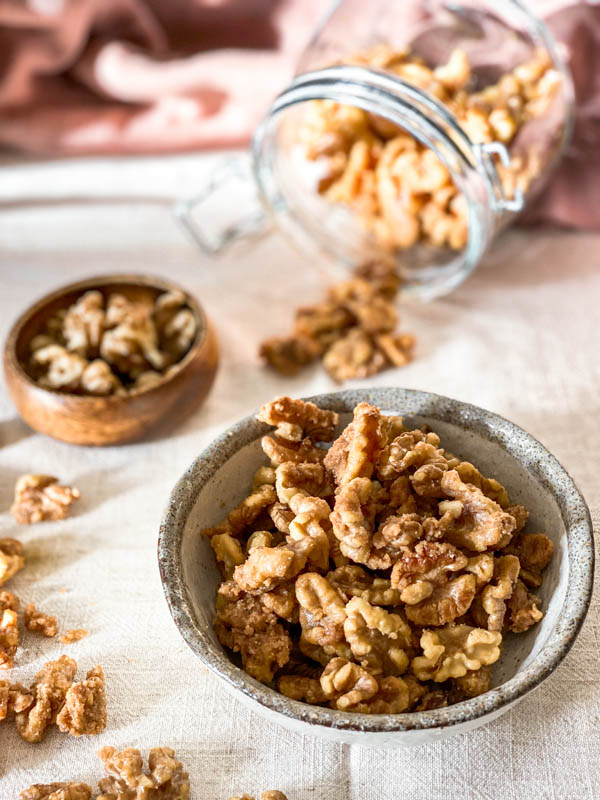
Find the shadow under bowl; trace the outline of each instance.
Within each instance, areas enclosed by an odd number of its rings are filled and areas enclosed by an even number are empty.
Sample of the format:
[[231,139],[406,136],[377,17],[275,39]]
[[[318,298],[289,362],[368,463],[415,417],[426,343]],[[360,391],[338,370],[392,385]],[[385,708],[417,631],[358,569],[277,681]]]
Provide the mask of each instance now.
[[216,589],[221,580],[208,539],[199,534],[203,528],[217,524],[247,493],[253,472],[266,461],[259,440],[271,429],[250,416],[228,429],[195,460],[173,489],[159,532],[158,559],[166,600],[180,633],[201,662],[222,679],[226,687],[256,712],[297,732],[365,746],[400,746],[421,744],[471,730],[498,717],[555,671],[573,644],[588,610],[592,588],[594,556],[592,527],[588,508],[569,474],[538,441],[508,420],[475,406],[430,393],[405,389],[347,390],[308,398],[321,407],[340,412],[340,428],[350,421],[353,408],[362,400],[375,404],[385,413],[403,415],[411,427],[428,423],[441,438],[443,446],[464,460],[472,461],[484,474],[495,477],[506,487],[513,503],[522,503],[531,512],[527,530],[545,531],[556,547],[539,593],[545,617],[527,633],[506,636],[501,658],[494,668],[494,688],[480,696],[445,708],[392,715],[355,714],[310,705],[290,699],[249,676],[234,664],[218,641],[213,629]]

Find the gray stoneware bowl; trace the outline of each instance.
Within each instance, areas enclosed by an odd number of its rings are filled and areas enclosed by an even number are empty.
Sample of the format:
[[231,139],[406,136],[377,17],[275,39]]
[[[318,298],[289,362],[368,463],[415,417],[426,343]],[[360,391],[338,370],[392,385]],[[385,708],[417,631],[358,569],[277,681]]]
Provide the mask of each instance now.
[[497,718],[551,674],[572,647],[589,607],[592,586],[594,554],[591,521],[586,504],[568,473],[538,441],[512,423],[483,409],[441,396],[413,390],[392,388],[348,390],[309,398],[321,407],[339,411],[341,427],[350,420],[353,407],[366,400],[388,413],[401,414],[417,427],[428,422],[441,437],[443,445],[464,459],[474,462],[484,474],[498,478],[506,487],[513,502],[523,503],[531,512],[528,531],[546,531],[556,546],[540,592],[545,615],[541,623],[526,633],[506,638],[501,660],[495,665],[495,687],[480,697],[437,710],[391,715],[364,715],[337,711],[293,701],[257,681],[235,666],[217,640],[212,625],[215,612],[215,591],[220,579],[209,542],[198,531],[217,523],[247,492],[253,471],[266,461],[259,444],[268,427],[249,416],[227,430],[197,458],[175,486],[160,528],[158,556],[164,590],[172,616],[182,636],[202,662],[223,680],[224,686],[256,712],[299,733],[319,735],[332,740],[370,746],[394,746],[417,745],[468,731]]

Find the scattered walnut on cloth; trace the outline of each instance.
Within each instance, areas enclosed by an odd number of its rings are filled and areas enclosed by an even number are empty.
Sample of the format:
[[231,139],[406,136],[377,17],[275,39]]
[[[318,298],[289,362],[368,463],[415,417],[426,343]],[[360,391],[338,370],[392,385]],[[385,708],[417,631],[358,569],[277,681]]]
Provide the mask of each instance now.
[[[144,771],[142,757],[138,749],[128,748],[118,752],[116,748],[107,746],[102,748],[98,753],[103,762],[107,777],[101,778],[98,784],[100,794],[96,794],[88,784],[76,782],[60,782],[48,784],[35,784],[20,793],[18,800],[89,800],[94,793],[95,800],[189,800],[190,796],[189,776],[183,769],[182,763],[176,759],[175,751],[168,747],[153,748],[150,752],[148,762],[149,771]],[[269,800],[280,800],[273,795]]]
[[18,619],[19,599],[11,592],[4,590],[0,592],[0,669],[9,669],[13,667],[14,663],[14,657],[17,651],[19,645],[20,635],[18,624]]
[[41,611],[32,603],[28,603],[25,607],[24,612],[24,617],[25,627],[30,631],[38,633],[43,636],[50,638],[56,636],[58,629],[58,622],[56,617],[45,613]]
[[85,629],[69,629],[63,634],[59,637],[59,641],[63,644],[70,644],[79,641],[84,638],[88,635],[88,631]]
[[[262,407],[257,418],[275,427],[274,437],[263,437],[263,450],[272,463],[248,478],[251,493],[221,523],[202,532],[211,539],[224,580],[217,592],[215,628],[220,643],[240,656],[244,669],[257,680],[274,685],[289,698],[346,711],[376,714],[437,708],[476,696],[492,686],[492,666],[500,658],[504,635],[527,630],[543,617],[537,598],[528,592],[528,585],[538,586],[552,555],[552,543],[545,534],[522,531],[528,516],[522,506],[512,505],[504,486],[444,449],[437,434],[427,429],[406,430],[400,417],[389,417],[365,401],[355,408],[352,420],[333,443],[339,415],[284,396]],[[280,461],[278,455],[293,446],[324,455],[307,461]]]
[[12,538],[0,538],[0,587],[5,583],[24,567],[25,563],[23,552],[23,548],[21,542]]
[[75,736],[99,734],[106,727],[106,697],[103,671],[99,665],[91,669],[84,680],[74,683],[78,663],[64,654],[58,660],[48,662],[39,670],[31,687],[27,689],[19,684],[0,683],[0,719],[6,719],[9,713],[14,713],[17,731],[23,740],[30,743],[42,742],[49,726],[56,724],[62,732]]
[[67,309],[63,309],[47,321],[45,330],[30,341],[30,360],[25,366],[32,378],[47,389],[72,393],[101,396],[151,388],[159,383],[187,353],[196,338],[198,322],[182,291],[176,290],[161,294],[155,300],[150,297],[130,300],[122,294],[112,293],[106,299],[99,290],[89,290]]
[[297,373],[304,366],[320,358],[325,369],[335,381],[340,382],[355,378],[367,377],[389,368],[404,366],[412,360],[416,340],[410,333],[396,333],[397,314],[394,302],[401,283],[392,266],[381,262],[373,262],[356,269],[352,279],[330,287],[323,303],[297,309],[293,331],[290,336],[282,338],[274,337],[263,342],[260,348],[260,355],[269,366],[282,374],[291,375]]
[[[429,246],[459,250],[465,247],[468,237],[467,201],[453,182],[449,171],[436,154],[397,125],[357,107],[341,105],[330,100],[313,100],[307,106],[296,136],[306,158],[320,166],[317,189],[327,200],[351,208],[357,222],[383,250],[393,252],[409,248],[421,242]],[[382,44],[345,59],[344,63],[370,67],[389,73],[431,94],[451,111],[473,144],[498,141],[509,146],[527,123],[545,115],[561,83],[561,75],[541,50],[528,62],[501,76],[496,83],[474,91],[470,64],[466,54],[458,48],[452,52],[447,63],[434,68],[428,67],[421,57],[407,50],[398,51]],[[517,187],[524,192],[545,167],[552,154],[544,152],[543,145],[530,144],[512,155],[510,167],[498,166],[505,194],[512,198]]]
[[48,520],[61,520],[68,516],[71,504],[80,498],[80,491],[74,487],[63,486],[58,483],[58,479],[50,475],[36,474],[28,474],[20,477],[16,482],[14,500],[11,510],[12,515],[19,524],[32,524]]

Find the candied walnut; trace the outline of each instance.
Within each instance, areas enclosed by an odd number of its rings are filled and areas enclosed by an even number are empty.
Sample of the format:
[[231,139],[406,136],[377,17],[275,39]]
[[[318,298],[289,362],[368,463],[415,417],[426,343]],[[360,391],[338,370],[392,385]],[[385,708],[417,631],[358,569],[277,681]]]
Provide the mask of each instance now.
[[388,363],[394,367],[400,367],[404,366],[412,361],[414,356],[414,350],[416,343],[416,339],[414,335],[406,333],[393,334],[391,333],[382,333],[374,335],[374,341],[378,349],[386,358]]
[[325,695],[335,701],[335,706],[340,710],[347,710],[374,697],[378,693],[379,685],[375,677],[360,666],[341,657],[331,659],[325,667],[320,680]]
[[134,303],[119,295],[111,295],[108,300],[106,311],[106,324],[116,326],[105,331],[100,344],[100,355],[107,362],[112,365],[120,372],[134,378],[149,367],[159,370],[164,368],[166,364],[165,355],[158,350],[158,338],[152,315],[152,308],[149,303],[139,302]]
[[83,783],[69,782],[57,782],[49,784],[35,784],[20,793],[18,800],[90,800],[92,793],[92,788],[88,785]]
[[6,718],[9,713],[18,713],[25,710],[31,706],[34,699],[31,693],[22,685],[18,683],[10,683],[7,681],[0,680],[0,721]]
[[528,587],[538,588],[542,582],[542,572],[548,565],[552,557],[554,549],[553,543],[544,533],[519,533],[510,543],[509,547],[502,551],[517,556],[520,563],[520,578]]
[[323,441],[327,442],[332,440],[338,421],[338,416],[336,412],[318,408],[314,403],[282,396],[262,406],[257,416],[258,420],[276,427],[276,435],[287,440],[299,442],[306,437],[310,438],[313,442]]
[[484,477],[474,465],[469,462],[460,462],[455,468],[463,482],[474,486],[482,491],[484,495],[490,498],[503,508],[508,510],[509,502],[509,498],[505,488],[496,480]]
[[267,484],[260,486],[247,497],[235,508],[229,513],[225,521],[214,527],[205,529],[202,534],[209,537],[219,534],[227,533],[234,537],[239,537],[250,524],[256,520],[263,510],[277,500],[274,486]]
[[377,408],[363,401],[355,407],[353,420],[346,428],[328,451],[324,461],[325,466],[333,473],[337,486],[341,487],[348,483],[355,478],[369,478],[373,475],[374,466],[383,442],[382,418]]
[[23,555],[23,548],[21,542],[12,538],[0,538],[0,587],[23,568],[25,563]]
[[316,573],[305,573],[297,578],[296,585],[296,596],[300,606],[300,620],[303,638],[311,644],[327,647],[343,642],[344,636],[344,625],[346,618],[345,603],[339,593],[329,582],[326,578]]
[[277,502],[269,507],[269,514],[274,524],[278,531],[285,534],[289,534],[289,526],[295,516],[294,512],[285,504]]
[[453,679],[452,683],[451,698],[453,702],[458,702],[463,699],[473,698],[485,693],[491,688],[492,680],[492,667],[484,665],[480,669],[473,671],[468,671],[465,675]]
[[396,296],[402,284],[402,280],[397,271],[395,264],[380,260],[376,260],[367,262],[354,269],[353,273],[357,278],[361,278],[369,283],[378,295],[379,294],[389,300],[393,300]]
[[337,302],[328,300],[327,301],[296,309],[294,326],[296,335],[302,340],[306,339],[310,342],[313,349],[317,349],[319,355],[344,334],[344,333],[354,322],[352,314]]
[[431,596],[436,586],[445,585],[448,579],[448,573],[462,571],[466,566],[468,561],[467,557],[451,544],[444,542],[433,542],[423,541],[417,543],[414,547],[403,549],[394,565],[391,576],[391,585],[401,592],[401,601],[409,605],[414,605]]
[[299,464],[291,462],[285,462],[276,467],[276,481],[275,485],[278,499],[281,503],[289,505],[292,498],[298,493],[313,497],[323,498],[333,495],[334,489],[330,474],[322,464],[312,463]]
[[103,747],[98,754],[104,763],[104,767],[109,777],[102,778],[98,784],[101,793],[97,800],[162,800],[189,800],[190,796],[189,776],[183,769],[183,763],[176,758],[175,750],[168,747],[151,748],[148,760],[149,772],[143,772],[143,761],[139,750],[130,747],[119,752],[113,747]]
[[85,359],[75,353],[71,353],[65,348],[57,344],[52,344],[34,351],[31,360],[32,366],[37,375],[41,368],[42,372],[37,381],[41,387],[53,390],[74,391],[80,388],[82,375],[88,363]]
[[[99,358],[90,362],[84,369],[81,375],[80,387],[84,393],[92,395],[105,396],[117,391],[121,387],[121,383],[105,361]],[[136,383],[140,387],[140,382],[143,376],[140,377]],[[162,377],[158,373],[154,373],[160,378]]]
[[476,589],[476,581],[474,575],[460,575],[439,586],[435,587],[431,595],[420,602],[406,607],[406,615],[409,620],[420,627],[429,626],[441,626],[453,621],[460,617],[468,611],[475,597]]
[[275,485],[276,477],[275,468],[264,466],[260,466],[253,475],[252,490],[258,489],[261,486],[267,484]]
[[520,567],[518,558],[512,555],[505,555],[495,559],[494,564],[494,573],[492,581],[484,588],[473,607],[473,614],[478,626],[493,631],[502,631],[506,610],[506,604],[512,595],[518,579]]
[[[239,541],[227,533],[213,535],[210,542],[222,573],[226,579],[232,577],[235,567],[242,564],[245,560],[245,556]],[[251,536],[256,536],[256,533]]]
[[519,579],[512,594],[507,603],[508,612],[506,625],[510,631],[517,633],[521,633],[527,630],[542,619],[544,613],[538,608],[539,599],[528,592],[524,583]]
[[[393,440],[389,445],[387,454],[383,454],[382,467],[387,457],[387,464],[397,473],[402,473],[413,467],[417,468],[411,479],[413,487],[417,493],[426,496],[439,496],[441,475],[447,468],[447,461],[444,455],[444,451],[438,448],[440,440],[438,436],[432,432],[424,433],[419,429],[402,433]],[[389,476],[389,469],[384,474]]]
[[375,547],[396,550],[411,546],[423,536],[423,529],[421,524],[419,515],[412,513],[387,517],[373,537],[373,543]]
[[361,597],[364,593],[369,591],[373,583],[373,578],[361,567],[357,565],[351,564],[341,566],[332,571],[327,574],[326,579],[337,591],[342,596],[346,602],[352,597]]
[[299,564],[294,552],[288,548],[259,547],[251,552],[247,559],[239,566],[235,567],[233,574],[233,579],[240,588],[247,592],[257,592],[270,591],[281,583],[294,577],[303,567],[305,563]]
[[420,642],[424,655],[413,658],[412,669],[417,678],[424,681],[431,680],[441,683],[450,678],[458,678],[466,675],[469,670],[478,670],[483,666],[495,663],[500,655],[501,634],[465,625],[455,625],[433,631],[423,630]]
[[273,337],[262,342],[259,351],[259,355],[272,368],[283,375],[295,375],[305,366],[309,364],[319,357],[322,349],[318,342],[307,336],[297,335],[292,335],[287,337]]
[[36,743],[42,740],[49,725],[53,724],[65,701],[66,695],[73,682],[77,668],[76,661],[64,655],[56,661],[51,661],[45,664],[37,674],[31,690],[34,697],[34,701],[31,707],[17,714],[16,719],[16,727],[21,737],[27,742]]
[[437,709],[445,707],[448,705],[448,695],[443,689],[436,689],[428,690],[423,687],[425,690],[423,695],[414,710],[419,711],[425,711]]
[[314,497],[307,497],[298,493],[291,498],[290,506],[295,515],[289,525],[288,544],[291,549],[300,556],[304,553],[308,561],[323,570],[327,569],[329,557],[329,538],[324,528],[329,524],[330,508],[325,500]]
[[273,590],[261,594],[260,599],[264,606],[280,617],[290,622],[295,623],[299,622],[299,610],[296,598],[295,588],[293,584],[288,583],[278,586]]
[[49,638],[54,637],[58,631],[58,625],[57,618],[40,611],[32,602],[25,606],[24,613],[24,617],[25,627],[29,630],[40,634]]
[[47,520],[57,520],[64,519],[68,514],[72,503],[80,497],[80,492],[77,488],[59,485],[57,478],[48,475],[34,474],[20,476],[16,483],[14,501],[10,511],[19,524],[31,524]]
[[507,506],[505,510],[515,519],[515,533],[519,533],[526,525],[529,517],[529,511],[522,505],[519,504],[515,505]]
[[86,292],[72,305],[67,309],[62,326],[62,331],[68,350],[84,357],[89,358],[97,355],[105,325],[104,299],[101,293],[95,289]]
[[372,337],[359,328],[353,328],[342,338],[336,341],[326,352],[323,359],[323,366],[332,378],[337,382],[341,383],[347,380],[372,376],[382,371],[388,364],[385,354],[376,345]]
[[306,438],[299,442],[294,442],[276,437],[264,436],[261,441],[261,446],[264,452],[270,460],[273,468],[285,462],[293,462],[297,464],[312,463],[321,463],[325,457],[326,451],[316,446],[310,439]]
[[359,703],[348,709],[354,712],[372,714],[394,714],[401,713],[409,708],[410,702],[410,691],[404,678],[389,676],[378,678],[378,690],[375,696],[368,700]]
[[269,683],[277,669],[284,666],[289,661],[291,646],[290,636],[277,621],[277,616],[263,605],[258,597],[244,596],[231,601],[221,595],[222,602],[217,602],[217,616],[215,622],[215,628],[219,641],[225,646],[241,655],[244,668],[251,676],[264,683]]
[[[248,555],[260,547],[271,547],[273,543],[273,536],[271,532],[259,530],[250,535],[247,541],[245,549]],[[240,547],[241,559],[232,566],[236,566],[244,562],[244,556]],[[217,535],[217,537],[213,537],[212,542],[220,535]],[[226,577],[231,578],[232,573]],[[231,540],[238,543],[237,540]]]
[[104,675],[101,667],[97,665],[87,672],[86,679],[73,684],[67,691],[64,705],[55,719],[60,731],[77,737],[83,735],[96,735],[102,732],[106,726],[106,701]]
[[314,678],[295,675],[282,675],[278,681],[278,688],[281,693],[292,699],[312,704],[320,704],[326,702],[328,698],[321,686],[320,680]]
[[476,576],[476,587],[478,591],[490,582],[494,573],[494,558],[492,554],[488,553],[482,553],[469,558],[464,570]]
[[455,469],[444,473],[441,482],[442,491],[445,495],[461,502],[463,507],[462,514],[446,532],[447,539],[454,544],[478,552],[503,545],[509,541],[515,527],[514,517],[504,511],[495,501],[483,494],[481,490],[472,485],[464,483]]
[[69,644],[74,642],[79,641],[84,638],[88,635],[88,631],[85,629],[70,629],[63,634],[59,637],[59,641],[63,644]]
[[353,597],[347,604],[345,610],[344,635],[352,651],[353,655],[362,665],[370,670],[387,675],[401,675],[406,669],[410,660],[405,652],[411,642],[411,629],[401,616],[372,605],[362,597]]
[[9,669],[13,667],[14,663],[14,657],[18,648],[20,638],[19,633],[17,613],[19,606],[19,600],[14,594],[8,591],[0,591],[0,669]]
[[371,540],[372,519],[369,519],[369,510],[368,505],[371,499],[373,484],[368,478],[355,478],[348,483],[342,486],[336,498],[334,509],[330,517],[334,533],[340,544],[340,548],[343,554],[355,562],[365,564],[371,568],[385,569],[391,566],[391,559],[389,554],[383,551],[374,551]]

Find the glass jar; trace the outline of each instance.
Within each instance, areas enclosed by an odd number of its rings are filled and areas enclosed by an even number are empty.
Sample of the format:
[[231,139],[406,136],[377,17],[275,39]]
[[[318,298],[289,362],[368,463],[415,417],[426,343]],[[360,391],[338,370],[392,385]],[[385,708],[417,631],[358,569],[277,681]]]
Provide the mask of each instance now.
[[[393,262],[404,279],[404,292],[426,300],[452,290],[475,268],[495,237],[540,190],[570,139],[573,114],[573,89],[570,75],[546,26],[517,0],[340,0],[321,23],[300,60],[296,78],[274,101],[253,139],[253,174],[263,206],[279,228],[314,258],[350,268],[377,257]],[[253,216],[228,230],[228,239],[254,228],[258,217]]]

